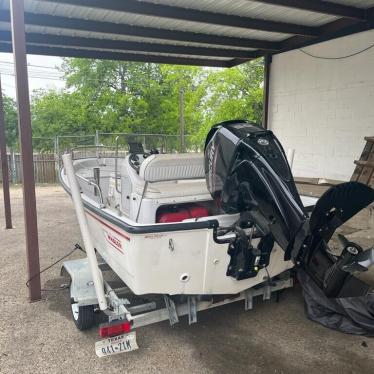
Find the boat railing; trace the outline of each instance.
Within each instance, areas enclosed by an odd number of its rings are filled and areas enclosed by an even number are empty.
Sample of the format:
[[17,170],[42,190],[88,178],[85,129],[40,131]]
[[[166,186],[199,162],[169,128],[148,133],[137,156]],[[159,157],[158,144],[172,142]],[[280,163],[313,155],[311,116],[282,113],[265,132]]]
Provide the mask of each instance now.
[[105,207],[102,190],[101,189],[100,185],[76,173],[75,176],[79,179],[85,182],[89,185],[94,186],[99,195],[100,205],[101,208]]
[[[87,153],[88,152],[92,150],[92,156],[90,157],[95,157],[98,159],[109,157],[113,158],[115,157],[123,157],[122,153],[120,156],[119,155],[119,153],[115,146],[99,145],[81,145],[70,149],[70,153],[72,154],[72,159],[75,160],[84,158],[88,158]],[[126,155],[127,151],[124,151],[125,155]]]
[[115,139],[115,173],[114,171],[115,179],[115,191],[116,189],[117,193],[121,193],[121,192],[118,187],[118,178],[119,180],[118,171],[118,162],[119,150],[118,152],[119,146],[119,139],[121,136],[125,136],[125,134],[120,134],[122,135],[117,135]]
[[[99,160],[101,158],[109,157],[114,158],[115,162],[115,169],[114,173],[115,177],[115,188],[118,193],[120,192],[118,185],[118,158],[126,157],[127,151],[122,151],[123,154],[119,154],[119,140],[121,136],[126,137],[129,135],[127,134],[121,134],[116,136],[115,141],[115,146],[97,145],[82,145],[74,147],[70,151],[72,155],[72,159],[74,160],[83,158],[87,158],[87,154],[85,152],[84,157],[75,157],[75,152],[80,152],[83,150],[87,151],[87,149],[92,149],[96,151],[95,157]],[[114,155],[101,155],[99,150],[106,149],[114,151]]]

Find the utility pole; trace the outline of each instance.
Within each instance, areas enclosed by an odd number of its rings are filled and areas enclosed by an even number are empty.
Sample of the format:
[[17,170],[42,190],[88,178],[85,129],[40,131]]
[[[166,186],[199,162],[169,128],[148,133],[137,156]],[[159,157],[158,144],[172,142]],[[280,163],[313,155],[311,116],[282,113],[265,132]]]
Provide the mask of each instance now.
[[6,224],[5,229],[12,229],[12,224],[11,209],[9,187],[9,172],[7,156],[6,148],[5,127],[4,111],[2,90],[1,85],[1,78],[0,81],[0,155],[2,172],[3,196],[4,200],[5,220]]
[[186,152],[185,141],[185,126],[184,107],[184,90],[182,87],[179,92],[179,115],[180,135],[180,152],[182,153]]

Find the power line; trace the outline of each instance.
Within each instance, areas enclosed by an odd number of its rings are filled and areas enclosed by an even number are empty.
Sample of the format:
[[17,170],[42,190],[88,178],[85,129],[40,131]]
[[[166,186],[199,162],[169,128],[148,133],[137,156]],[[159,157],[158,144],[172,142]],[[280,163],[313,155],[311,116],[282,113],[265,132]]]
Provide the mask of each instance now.
[[[53,69],[45,70],[45,68],[42,68],[38,66],[34,65],[28,65],[28,69],[31,70],[35,70],[42,71],[46,73],[50,73],[54,74],[54,73],[58,74],[62,74],[64,73],[57,71],[59,70]],[[14,65],[4,64],[4,62],[0,62],[0,65],[5,68],[9,69],[14,70]]]
[[15,86],[2,82],[2,86],[3,86],[14,89],[15,87]]
[[[33,66],[27,66],[30,68],[27,70],[32,71],[36,71],[40,72],[44,74],[49,74],[62,75],[63,73],[56,70],[51,71],[42,70],[44,69],[39,67]],[[12,65],[3,65],[2,66],[3,62],[0,62],[0,67],[13,71],[14,71],[14,66]]]
[[[27,76],[31,79],[44,79],[51,80],[62,81],[66,81],[62,78],[61,78],[49,76],[35,75],[30,74]],[[15,76],[15,74],[13,73],[6,72],[2,71],[0,71],[0,75]]]
[[[27,66],[34,67],[43,68],[48,69],[57,70],[57,68],[49,66],[42,65],[38,65],[30,64],[31,63],[27,64]],[[13,65],[14,67],[14,63],[13,62],[3,61],[1,62],[0,63],[2,64],[6,64]]]
[[318,59],[333,60],[337,60],[344,59],[358,55],[369,50],[374,47],[374,43],[359,51],[344,56],[334,57],[327,57],[315,55],[306,51],[302,49],[299,49],[299,51],[311,57]]
[[[61,77],[61,73],[58,72],[57,69],[49,66],[32,64],[28,64],[29,70],[29,77],[32,79],[41,79],[61,81],[66,81]],[[14,62],[2,61],[0,63],[0,68],[3,69],[0,74],[11,76],[15,76],[14,69]],[[54,71],[46,71],[42,69],[48,69]]]
[[[30,71],[29,74],[29,76],[38,77],[44,77],[49,78],[62,79],[62,77],[58,75],[48,74],[43,73],[36,71]],[[0,72],[4,74],[10,75],[14,75],[15,74],[13,71],[4,69],[3,70],[0,66]]]

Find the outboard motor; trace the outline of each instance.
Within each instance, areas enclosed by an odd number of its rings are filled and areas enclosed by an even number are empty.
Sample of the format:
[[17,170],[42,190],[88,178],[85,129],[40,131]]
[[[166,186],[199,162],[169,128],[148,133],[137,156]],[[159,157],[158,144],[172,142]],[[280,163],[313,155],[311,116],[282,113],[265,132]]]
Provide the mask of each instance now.
[[[216,228],[214,237],[217,243],[229,243],[228,253],[231,259],[226,274],[238,280],[256,276],[259,270],[269,265],[270,255],[275,241],[285,252],[285,260],[292,259],[295,264],[303,267],[325,293],[328,297],[343,297],[365,295],[372,287],[352,275],[367,270],[374,262],[374,249],[364,250],[356,244],[347,241],[344,237],[339,236],[344,248],[340,256],[331,254],[327,244],[337,228],[374,200],[374,190],[367,186],[356,182],[349,182],[330,188],[318,201],[310,217],[303,206],[282,146],[272,132],[244,120],[232,120],[215,125],[208,134],[205,146],[205,170],[208,189],[223,211],[228,214],[239,213],[241,218],[232,226]],[[252,238],[260,238],[257,247],[252,246]],[[226,236],[230,232],[236,234]]]

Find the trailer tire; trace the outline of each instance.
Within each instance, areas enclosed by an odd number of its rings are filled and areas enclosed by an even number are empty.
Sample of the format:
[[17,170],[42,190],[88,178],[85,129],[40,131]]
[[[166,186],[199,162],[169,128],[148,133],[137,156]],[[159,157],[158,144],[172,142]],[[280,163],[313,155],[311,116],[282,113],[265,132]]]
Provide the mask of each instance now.
[[94,306],[88,305],[90,306],[77,306],[77,304],[73,303],[72,305],[72,309],[73,319],[76,326],[80,331],[86,330],[94,326],[95,322],[94,317]]
[[71,298],[71,310],[74,322],[77,328],[82,331],[85,330],[89,329],[95,325],[95,312],[94,305],[78,306],[78,304],[74,302],[74,298]]

